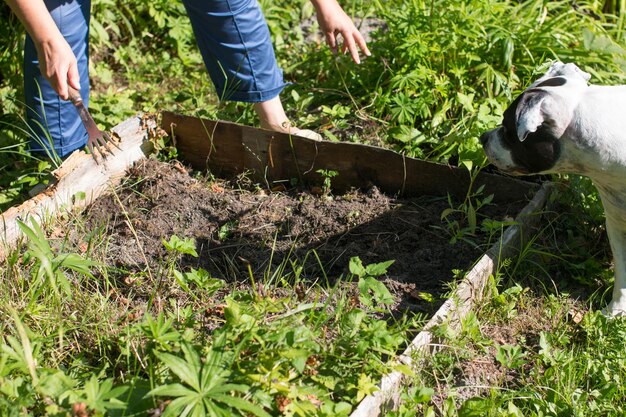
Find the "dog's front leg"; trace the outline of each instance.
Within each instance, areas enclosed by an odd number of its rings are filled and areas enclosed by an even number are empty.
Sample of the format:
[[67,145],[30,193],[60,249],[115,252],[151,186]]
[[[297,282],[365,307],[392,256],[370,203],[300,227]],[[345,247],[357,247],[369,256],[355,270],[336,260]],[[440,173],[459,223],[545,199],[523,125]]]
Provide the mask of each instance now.
[[617,219],[613,216],[613,210],[605,207],[607,231],[614,260],[614,274],[615,276],[612,300],[605,309],[604,313],[610,316],[622,316],[626,315],[626,222],[620,217],[624,214],[618,214]]

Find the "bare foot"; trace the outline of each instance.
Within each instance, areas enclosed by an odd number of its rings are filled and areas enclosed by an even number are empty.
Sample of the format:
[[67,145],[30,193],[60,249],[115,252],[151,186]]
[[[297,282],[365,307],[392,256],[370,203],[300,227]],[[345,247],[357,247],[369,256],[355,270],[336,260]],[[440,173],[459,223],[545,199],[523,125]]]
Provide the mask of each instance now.
[[304,129],[300,129],[292,125],[285,113],[284,109],[280,100],[279,95],[267,101],[263,102],[254,103],[254,109],[259,117],[261,127],[265,129],[288,134],[305,137],[316,140],[322,140],[322,136],[312,130]]

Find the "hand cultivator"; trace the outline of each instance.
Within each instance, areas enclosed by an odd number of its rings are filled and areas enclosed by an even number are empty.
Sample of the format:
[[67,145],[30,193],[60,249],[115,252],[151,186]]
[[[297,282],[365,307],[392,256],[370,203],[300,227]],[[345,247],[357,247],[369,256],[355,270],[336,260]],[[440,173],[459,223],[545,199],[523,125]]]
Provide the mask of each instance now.
[[120,150],[119,146],[112,141],[109,135],[98,128],[89,112],[85,106],[79,91],[69,86],[70,99],[76,108],[79,114],[83,124],[88,133],[88,137],[87,148],[97,164],[99,164],[98,158],[96,156],[96,150],[99,155],[101,161],[106,159],[106,154],[103,150],[104,147],[110,153],[112,153],[112,148],[108,145],[111,144]]

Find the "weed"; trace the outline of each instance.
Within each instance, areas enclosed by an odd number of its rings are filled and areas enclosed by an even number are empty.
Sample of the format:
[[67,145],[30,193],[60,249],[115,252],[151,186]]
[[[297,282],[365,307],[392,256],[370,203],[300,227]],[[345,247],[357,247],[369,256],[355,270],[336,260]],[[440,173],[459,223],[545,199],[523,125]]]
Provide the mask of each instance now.
[[241,397],[249,391],[251,387],[241,384],[233,384],[228,382],[236,352],[227,350],[227,335],[223,333],[214,339],[209,351],[202,360],[195,349],[187,344],[182,344],[183,358],[167,353],[155,353],[160,360],[181,382],[162,385],[150,391],[147,395],[156,396],[166,396],[174,399],[167,407],[163,416],[203,415],[231,415],[235,413],[243,415],[252,414],[259,417],[270,417],[268,412]]
[[[38,326],[29,330],[15,312],[13,323],[0,341],[0,411],[11,416],[16,405],[19,410],[31,410],[34,414],[83,413],[98,415],[125,413],[147,414],[159,409],[165,415],[182,415],[195,413],[267,416],[282,412],[304,415],[348,416],[356,400],[374,392],[380,376],[391,368],[383,359],[395,355],[406,340],[406,330],[416,322],[386,322],[377,316],[392,299],[383,284],[375,279],[385,272],[390,263],[364,265],[355,257],[349,267],[360,281],[359,298],[354,305],[353,297],[338,286],[333,288],[311,287],[307,295],[296,297],[289,281],[300,287],[296,263],[265,274],[265,279],[256,283],[256,291],[251,293],[211,277],[200,269],[180,270],[176,259],[183,254],[192,256],[196,253],[193,241],[173,236],[163,242],[169,254],[158,269],[163,283],[175,280],[179,285],[170,290],[163,284],[159,297],[165,300],[169,290],[180,296],[151,310],[149,296],[125,317],[108,321],[106,326],[93,325],[88,316],[82,325],[71,315],[55,314],[56,320],[45,323],[31,315],[41,316],[60,307],[47,300],[58,298],[52,290],[40,291],[38,299],[45,302],[30,305],[25,315]],[[46,254],[23,266],[35,272],[45,267],[46,259],[60,271],[70,267],[55,261],[60,258],[55,248],[39,241],[43,233],[38,227],[27,232],[38,238],[31,250]],[[104,308],[118,309],[121,300],[97,289],[89,297]],[[76,311],[80,299],[64,295],[63,310]],[[60,355],[62,365],[51,358],[50,350],[53,346],[61,351],[71,349],[72,355]],[[271,295],[272,285],[288,289]],[[207,322],[205,316],[210,310],[216,316]],[[56,284],[62,296],[65,284]],[[80,351],[70,348],[75,343],[80,343]],[[124,290],[114,286],[111,290],[116,292]],[[331,338],[329,332],[340,332]]]
[[[451,235],[450,243],[453,244],[460,240],[462,240],[471,244],[471,238],[474,237],[479,230],[478,217],[478,211],[483,207],[492,203],[494,196],[493,194],[483,197],[484,191],[484,185],[479,186],[476,190],[472,189],[480,169],[472,170],[473,163],[468,160],[463,164],[468,170],[471,180],[464,200],[456,206],[453,204],[452,196],[448,193],[448,202],[450,207],[446,208],[441,214],[441,220],[446,222],[446,232]],[[502,229],[502,224],[493,224],[493,221],[486,219],[485,225],[482,229],[489,232],[496,232]]]
[[31,218],[31,227],[18,220],[18,225],[23,233],[28,237],[29,247],[25,254],[25,262],[33,261],[35,272],[30,290],[31,303],[38,302],[40,296],[49,292],[53,299],[61,305],[63,297],[72,296],[73,286],[65,272],[71,270],[90,278],[94,279],[90,269],[98,264],[75,253],[65,253],[55,254],[52,249],[43,231],[37,222]]
[[330,197],[332,190],[332,186],[331,182],[333,177],[337,176],[339,174],[337,171],[333,170],[320,169],[316,171],[323,177],[322,194],[325,197]]

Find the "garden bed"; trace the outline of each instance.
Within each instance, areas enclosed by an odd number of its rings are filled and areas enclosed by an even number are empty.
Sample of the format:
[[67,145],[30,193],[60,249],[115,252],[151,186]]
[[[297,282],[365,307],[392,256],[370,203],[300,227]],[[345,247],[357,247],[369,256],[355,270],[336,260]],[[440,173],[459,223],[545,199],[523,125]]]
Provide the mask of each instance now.
[[[335,280],[349,275],[348,266],[351,257],[358,256],[365,265],[393,260],[384,281],[396,297],[394,309],[401,313],[411,310],[432,313],[440,306],[456,271],[465,272],[500,235],[499,226],[487,231],[466,232],[452,243],[458,232],[451,223],[453,217],[463,226],[462,213],[454,213],[442,221],[442,213],[461,204],[444,196],[423,196],[399,199],[385,194],[375,187],[365,190],[356,189],[341,195],[334,195],[329,191],[298,186],[288,189],[266,190],[243,176],[232,180],[193,178],[181,163],[162,163],[148,158],[131,168],[122,188],[113,195],[103,196],[90,205],[85,213],[87,231],[103,226],[101,233],[107,238],[106,263],[129,273],[158,268],[168,254],[162,242],[174,236],[194,240],[198,256],[185,256],[180,263],[181,269],[202,268],[217,278],[251,284],[250,275],[260,281],[286,264],[294,263],[301,267],[300,277],[309,282]],[[489,205],[479,210],[479,217],[510,223],[527,202],[520,200],[505,204]]]
[[[57,183],[30,201],[4,213],[4,241],[9,248],[18,242],[20,234],[15,222],[33,216],[44,220],[75,207],[86,207],[83,226],[73,228],[67,221],[55,230],[65,248],[71,247],[80,252],[97,245],[105,263],[112,267],[110,277],[124,282],[116,299],[140,312],[160,306],[179,295],[173,283],[160,283],[158,292],[136,279],[143,275],[151,283],[153,272],[169,264],[166,243],[172,236],[193,241],[198,256],[184,255],[175,266],[182,271],[201,268],[213,276],[272,298],[272,294],[261,286],[279,270],[301,283],[334,283],[350,277],[350,260],[357,256],[364,265],[393,261],[381,278],[395,298],[390,311],[399,315],[412,311],[433,317],[423,330],[410,344],[400,360],[410,365],[412,351],[428,348],[432,335],[427,331],[442,320],[458,321],[480,297],[489,275],[495,273],[499,257],[511,256],[530,237],[550,190],[533,184],[487,173],[471,178],[467,170],[413,159],[383,149],[348,143],[319,142],[222,122],[215,122],[165,113],[159,130],[151,119],[132,119],[115,128],[122,151],[110,156],[104,164],[97,165],[84,153],[75,153],[57,173]],[[373,416],[394,405],[404,374],[395,372],[382,379],[380,390],[365,399],[352,415]],[[164,130],[171,134],[181,161],[165,163],[143,158],[149,151],[150,138],[158,141]],[[358,300],[356,283],[348,282]],[[122,180],[122,187],[109,188]],[[102,239],[94,239],[94,229]]]

